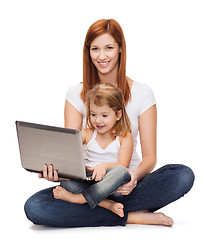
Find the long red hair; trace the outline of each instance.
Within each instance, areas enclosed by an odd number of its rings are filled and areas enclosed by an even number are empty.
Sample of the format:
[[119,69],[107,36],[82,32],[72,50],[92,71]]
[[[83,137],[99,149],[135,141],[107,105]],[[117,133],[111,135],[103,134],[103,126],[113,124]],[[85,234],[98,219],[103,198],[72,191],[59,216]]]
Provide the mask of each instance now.
[[118,61],[119,61],[118,80],[118,88],[122,91],[126,105],[130,97],[130,88],[126,76],[126,44],[123,32],[121,27],[118,22],[113,19],[101,19],[92,24],[88,30],[85,40],[84,44],[83,55],[83,88],[81,94],[81,98],[85,103],[85,98],[88,91],[94,87],[98,83],[100,83],[99,77],[96,68],[92,62],[90,55],[90,46],[93,40],[97,37],[103,34],[108,33],[116,40],[121,50]]

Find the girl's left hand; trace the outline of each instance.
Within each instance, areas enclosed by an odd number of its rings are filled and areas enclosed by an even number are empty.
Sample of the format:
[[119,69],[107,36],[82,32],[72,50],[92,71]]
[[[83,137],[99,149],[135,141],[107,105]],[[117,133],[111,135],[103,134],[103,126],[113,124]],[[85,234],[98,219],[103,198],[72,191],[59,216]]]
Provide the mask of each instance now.
[[137,177],[134,171],[133,171],[129,169],[130,170],[128,170],[131,176],[131,181],[127,183],[117,190],[117,192],[121,194],[122,195],[127,195],[131,193],[132,191],[136,186],[138,181],[137,182]]

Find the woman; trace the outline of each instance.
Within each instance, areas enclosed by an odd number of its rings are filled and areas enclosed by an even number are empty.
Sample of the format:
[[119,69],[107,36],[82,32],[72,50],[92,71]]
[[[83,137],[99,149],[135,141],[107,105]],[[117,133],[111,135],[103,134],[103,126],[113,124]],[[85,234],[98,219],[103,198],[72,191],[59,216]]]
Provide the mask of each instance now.
[[[127,113],[130,119],[132,133],[134,144],[134,149],[130,165],[131,181],[118,190],[119,195],[115,201],[120,202],[125,206],[124,211],[124,217],[120,217],[103,208],[97,207],[93,210],[90,210],[87,204],[81,205],[65,202],[60,200],[54,199],[52,192],[53,188],[43,190],[35,194],[26,201],[25,210],[27,216],[33,223],[51,226],[66,227],[107,226],[125,225],[127,223],[173,225],[173,220],[161,213],[155,213],[150,215],[151,217],[147,219],[147,215],[180,198],[190,190],[194,181],[194,175],[191,169],[183,165],[167,165],[151,173],[156,164],[156,133],[157,111],[153,93],[150,88],[145,85],[135,82],[126,76],[126,46],[123,32],[119,24],[114,19],[109,20],[100,20],[91,25],[87,33],[84,45],[83,62],[83,84],[78,84],[69,89],[66,99],[65,108],[65,127],[79,129],[83,129],[85,125],[86,113],[84,104],[86,93],[97,83],[110,83],[117,86],[121,89],[125,100]],[[44,166],[43,174],[39,174],[40,178],[44,178],[51,181],[60,181],[56,170],[51,166]],[[142,153],[142,160],[141,162],[136,152],[137,136],[139,130]]]

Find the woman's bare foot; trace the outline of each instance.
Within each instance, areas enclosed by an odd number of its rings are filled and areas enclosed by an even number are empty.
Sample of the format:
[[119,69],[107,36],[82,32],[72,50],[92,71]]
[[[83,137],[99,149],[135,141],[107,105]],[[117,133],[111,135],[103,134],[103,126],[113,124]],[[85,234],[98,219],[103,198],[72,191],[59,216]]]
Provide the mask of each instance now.
[[164,214],[159,212],[160,213],[152,213],[146,210],[141,210],[143,211],[139,211],[129,212],[128,214],[128,218],[127,223],[132,224],[150,224],[157,225],[172,226],[173,224],[173,220],[169,217],[165,215]]
[[86,202],[86,201],[82,194],[74,194],[68,191],[62,187],[61,186],[57,186],[53,191],[54,198],[59,199],[73,203],[75,203],[82,204]]
[[116,202],[113,201],[108,199],[107,199],[103,200],[103,201],[99,203],[99,207],[100,206],[107,209],[120,216],[120,217],[124,217],[124,209],[123,211],[124,207],[123,204]]

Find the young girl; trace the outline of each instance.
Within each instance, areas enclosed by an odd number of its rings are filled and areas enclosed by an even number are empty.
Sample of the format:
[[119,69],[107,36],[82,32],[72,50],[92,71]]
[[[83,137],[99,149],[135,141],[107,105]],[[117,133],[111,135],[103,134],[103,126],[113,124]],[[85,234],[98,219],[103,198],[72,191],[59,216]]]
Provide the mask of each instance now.
[[98,205],[107,209],[122,217],[124,216],[123,208],[123,204],[115,202],[106,198],[121,186],[131,180],[131,177],[127,169],[131,159],[133,148],[133,142],[131,132],[130,122],[126,112],[122,92],[116,87],[110,84],[101,84],[96,86],[88,92],[86,99],[87,113],[86,123],[88,128],[82,131],[82,140],[86,147],[87,153],[86,164],[93,172],[92,179],[95,180],[94,183],[76,181],[74,180],[62,181],[60,185],[64,187],[57,186],[53,191],[55,199],[61,199],[69,202],[82,204],[87,202],[91,208],[95,208]]

